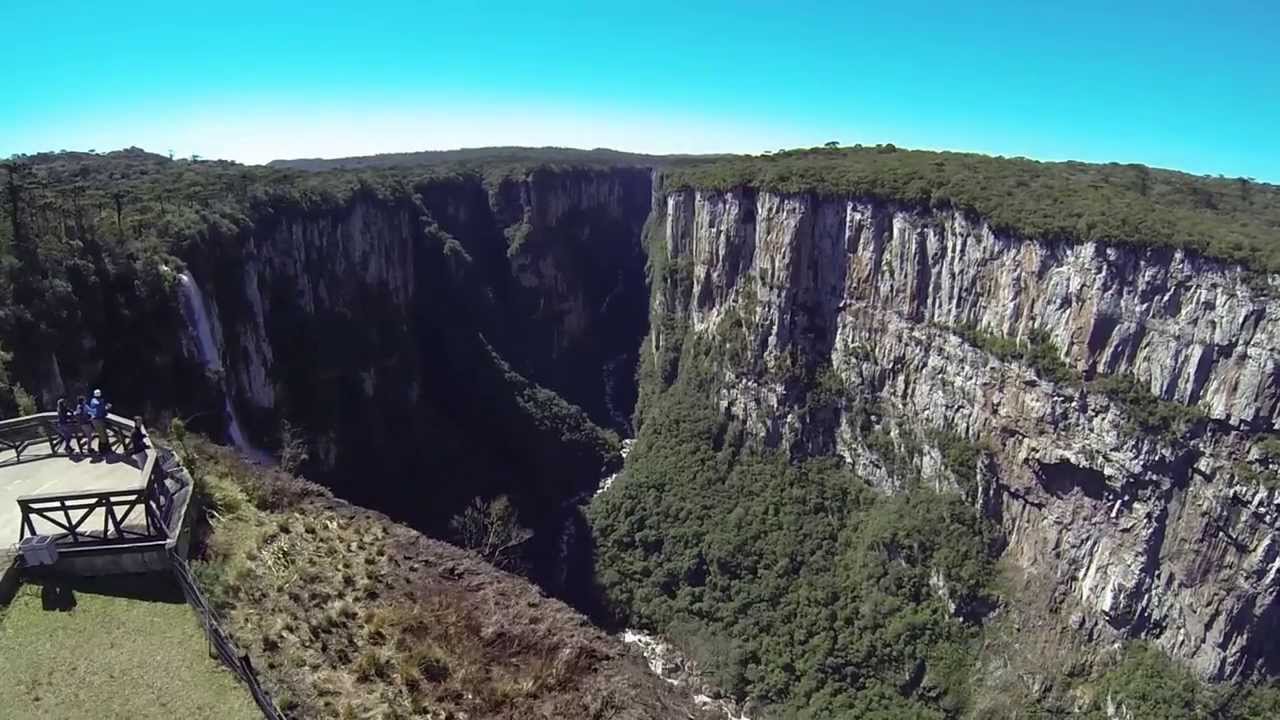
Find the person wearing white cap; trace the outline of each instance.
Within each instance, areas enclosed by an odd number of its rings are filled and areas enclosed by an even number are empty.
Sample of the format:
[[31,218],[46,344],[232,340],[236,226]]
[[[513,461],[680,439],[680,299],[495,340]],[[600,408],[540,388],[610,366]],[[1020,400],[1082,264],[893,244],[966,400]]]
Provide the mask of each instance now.
[[98,455],[105,458],[110,449],[110,443],[107,435],[105,422],[110,405],[104,401],[101,389],[94,389],[92,398],[88,404],[88,409],[95,433],[99,438]]

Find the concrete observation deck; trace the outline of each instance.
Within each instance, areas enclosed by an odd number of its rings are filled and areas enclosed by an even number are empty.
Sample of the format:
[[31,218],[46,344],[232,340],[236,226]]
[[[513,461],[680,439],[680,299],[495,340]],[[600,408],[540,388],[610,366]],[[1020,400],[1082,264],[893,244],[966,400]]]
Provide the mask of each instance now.
[[[17,501],[19,497],[38,495],[67,495],[86,492],[116,490],[142,490],[146,483],[136,462],[127,456],[116,455],[104,461],[84,456],[46,455],[18,461],[13,450],[0,451],[0,556],[14,553],[21,534],[22,514]],[[102,527],[107,511],[105,507],[91,512],[85,522],[87,528]],[[137,512],[128,525],[146,526],[142,513]]]
[[24,560],[38,564],[54,562],[62,569],[77,574],[105,574],[109,571],[132,571],[166,561],[167,553],[179,543],[192,482],[169,451],[152,449],[134,456],[127,453],[129,437],[136,427],[129,419],[109,414],[102,428],[110,445],[105,457],[61,452],[61,436],[70,429],[59,424],[55,413],[40,414],[0,421],[0,566],[11,565],[20,541],[31,536],[37,548],[50,546],[50,552],[34,551]]

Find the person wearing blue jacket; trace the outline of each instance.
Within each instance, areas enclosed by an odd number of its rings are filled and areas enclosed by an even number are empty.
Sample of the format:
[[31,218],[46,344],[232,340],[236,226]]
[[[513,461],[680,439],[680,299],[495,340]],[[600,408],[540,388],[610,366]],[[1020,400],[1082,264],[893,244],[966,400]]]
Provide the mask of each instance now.
[[107,436],[106,425],[107,414],[111,406],[104,401],[101,389],[95,389],[87,407],[94,431],[99,438],[98,455],[104,457],[110,452],[110,443]]

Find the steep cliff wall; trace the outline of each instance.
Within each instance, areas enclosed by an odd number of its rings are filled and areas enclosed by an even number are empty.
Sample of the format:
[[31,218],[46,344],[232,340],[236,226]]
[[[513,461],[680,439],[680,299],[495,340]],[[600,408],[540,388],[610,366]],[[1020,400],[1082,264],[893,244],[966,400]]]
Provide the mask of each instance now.
[[[243,227],[190,249],[184,258],[209,297],[234,402],[254,441],[271,448],[283,419],[295,424],[311,440],[310,474],[333,485],[343,496],[439,531],[475,495],[511,494],[524,523],[542,531],[563,501],[593,485],[617,451],[595,425],[625,429],[632,410],[635,356],[646,325],[644,264],[639,239],[650,196],[649,171],[623,169],[606,171],[542,171],[488,185],[474,175],[428,180],[396,193],[356,192],[346,204],[321,209],[266,205]],[[538,533],[539,540],[554,545],[553,533]]]
[[[861,476],[888,489],[901,489],[909,478],[961,490],[1003,526],[1007,539],[1006,557],[1033,578],[1048,607],[1088,637],[1146,636],[1209,679],[1236,678],[1280,662],[1270,638],[1280,627],[1280,549],[1275,532],[1280,519],[1280,494],[1265,480],[1268,461],[1256,444],[1278,421],[1280,304],[1242,269],[1176,250],[1037,242],[995,232],[979,218],[856,198],[683,190],[670,193],[657,211],[661,283],[653,299],[653,329],[647,349],[661,366],[665,344],[679,343],[686,330],[714,340],[726,357],[717,396],[722,410],[760,442],[800,457],[836,453],[849,461]],[[1157,398],[1199,406],[1207,418],[1160,434],[1140,431],[1139,409],[1090,388],[1089,377],[1131,375]],[[975,332],[1026,340],[1043,332],[1078,381],[1046,380],[1025,363],[1002,359],[966,340]],[[976,451],[971,479],[947,462],[946,446],[959,441]]]

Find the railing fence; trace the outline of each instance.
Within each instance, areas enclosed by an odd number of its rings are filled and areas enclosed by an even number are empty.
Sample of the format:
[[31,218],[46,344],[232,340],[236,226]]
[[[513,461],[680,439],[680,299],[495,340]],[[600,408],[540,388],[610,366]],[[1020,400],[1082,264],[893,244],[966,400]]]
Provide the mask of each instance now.
[[[22,496],[17,501],[21,514],[20,539],[40,534],[55,534],[63,546],[69,541],[71,547],[94,547],[169,540],[174,533],[172,526],[176,500],[174,490],[169,486],[170,477],[159,460],[159,450],[152,450],[140,472],[146,481],[143,487],[134,489],[92,491]],[[37,528],[36,520],[43,524]]]
[[[185,484],[181,478],[170,474],[161,458],[165,450],[152,447],[140,471],[144,486],[135,489],[53,493],[22,496],[17,501],[21,514],[19,539],[40,534],[55,535],[62,547],[84,549],[108,546],[168,541],[175,535],[174,514],[178,500],[172,482],[181,490]],[[49,455],[61,455],[57,451],[63,437],[57,428],[55,414],[43,414],[0,422],[0,450],[11,450],[14,456],[0,459],[0,465],[23,462],[35,458],[27,450],[47,439]],[[124,451],[134,426],[132,421],[109,415],[107,425],[111,451]]]
[[186,561],[177,553],[171,550],[169,554],[174,574],[189,604],[199,617],[209,643],[211,655],[216,655],[248,688],[255,702],[267,720],[287,720],[286,716],[279,710],[261,684],[247,654],[241,654],[219,623],[216,613],[201,591]]
[[[0,451],[13,451],[13,457],[0,458],[0,465],[19,463],[37,457],[46,457],[59,454],[58,449],[63,442],[64,433],[79,447],[81,442],[92,444],[97,438],[96,432],[91,425],[81,423],[59,424],[56,412],[45,412],[32,415],[0,421]],[[103,424],[109,448],[113,452],[121,452],[127,447],[129,436],[134,427],[133,421],[110,413]]]

